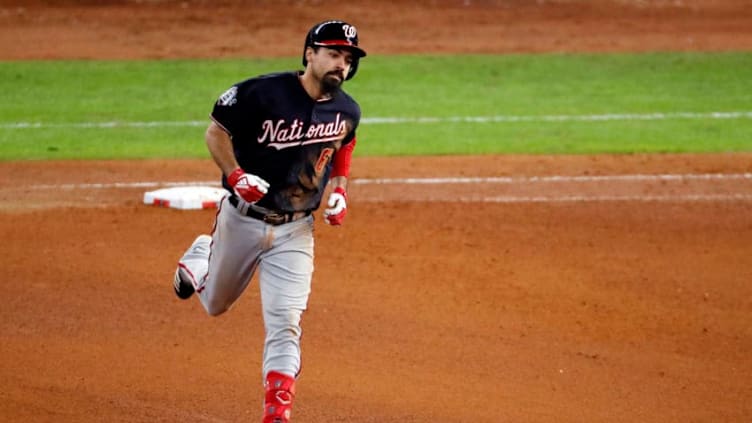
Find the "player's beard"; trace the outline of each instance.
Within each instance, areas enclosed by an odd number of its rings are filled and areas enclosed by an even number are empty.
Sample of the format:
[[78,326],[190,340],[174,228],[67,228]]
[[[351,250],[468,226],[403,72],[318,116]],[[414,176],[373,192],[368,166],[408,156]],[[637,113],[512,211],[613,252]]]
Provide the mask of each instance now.
[[324,93],[329,94],[333,94],[340,90],[342,84],[344,80],[344,76],[341,72],[333,71],[325,74],[321,81],[321,88]]

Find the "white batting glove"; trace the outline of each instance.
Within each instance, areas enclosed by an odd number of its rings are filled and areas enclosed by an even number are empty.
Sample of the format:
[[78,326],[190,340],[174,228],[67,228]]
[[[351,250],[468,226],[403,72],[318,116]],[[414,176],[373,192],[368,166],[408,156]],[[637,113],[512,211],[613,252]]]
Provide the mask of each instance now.
[[233,187],[235,194],[247,202],[253,203],[259,200],[268,192],[269,184],[268,182],[256,175],[246,173],[242,168],[237,168],[227,178],[229,184]]
[[330,195],[327,204],[329,208],[325,209],[324,214],[326,224],[335,225],[341,225],[347,213],[347,195],[343,187],[337,187]]

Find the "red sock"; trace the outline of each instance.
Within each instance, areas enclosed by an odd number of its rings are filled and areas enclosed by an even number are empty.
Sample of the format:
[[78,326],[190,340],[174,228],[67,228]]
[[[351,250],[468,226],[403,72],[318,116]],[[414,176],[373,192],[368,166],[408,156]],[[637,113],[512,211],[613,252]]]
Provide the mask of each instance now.
[[267,375],[265,383],[265,393],[264,416],[262,423],[287,423],[289,422],[295,391],[295,378],[275,371],[271,371]]

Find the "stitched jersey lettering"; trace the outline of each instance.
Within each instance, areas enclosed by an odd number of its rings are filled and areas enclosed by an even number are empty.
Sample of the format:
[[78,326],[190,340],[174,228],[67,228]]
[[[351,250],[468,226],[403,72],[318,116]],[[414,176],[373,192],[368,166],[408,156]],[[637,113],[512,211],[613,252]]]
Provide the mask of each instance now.
[[279,150],[286,148],[302,145],[333,141],[343,137],[346,132],[346,121],[341,118],[341,113],[337,113],[334,121],[311,124],[305,132],[303,129],[303,123],[295,118],[290,124],[286,125],[286,119],[280,119],[276,121],[269,119],[262,122],[262,134],[256,139],[260,144],[268,142],[268,145]]

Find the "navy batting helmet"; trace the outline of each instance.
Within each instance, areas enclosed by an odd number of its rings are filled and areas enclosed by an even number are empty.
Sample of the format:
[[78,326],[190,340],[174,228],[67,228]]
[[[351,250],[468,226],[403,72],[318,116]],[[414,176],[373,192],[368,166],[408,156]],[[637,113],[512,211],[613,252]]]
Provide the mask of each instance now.
[[305,48],[310,47],[345,48],[351,51],[353,55],[353,59],[348,74],[345,79],[348,80],[354,76],[357,70],[360,58],[366,56],[366,52],[362,48],[358,47],[358,37],[356,27],[341,20],[329,20],[317,24],[311,28],[306,37],[303,52],[302,62],[303,66],[307,66],[307,61],[305,55]]

